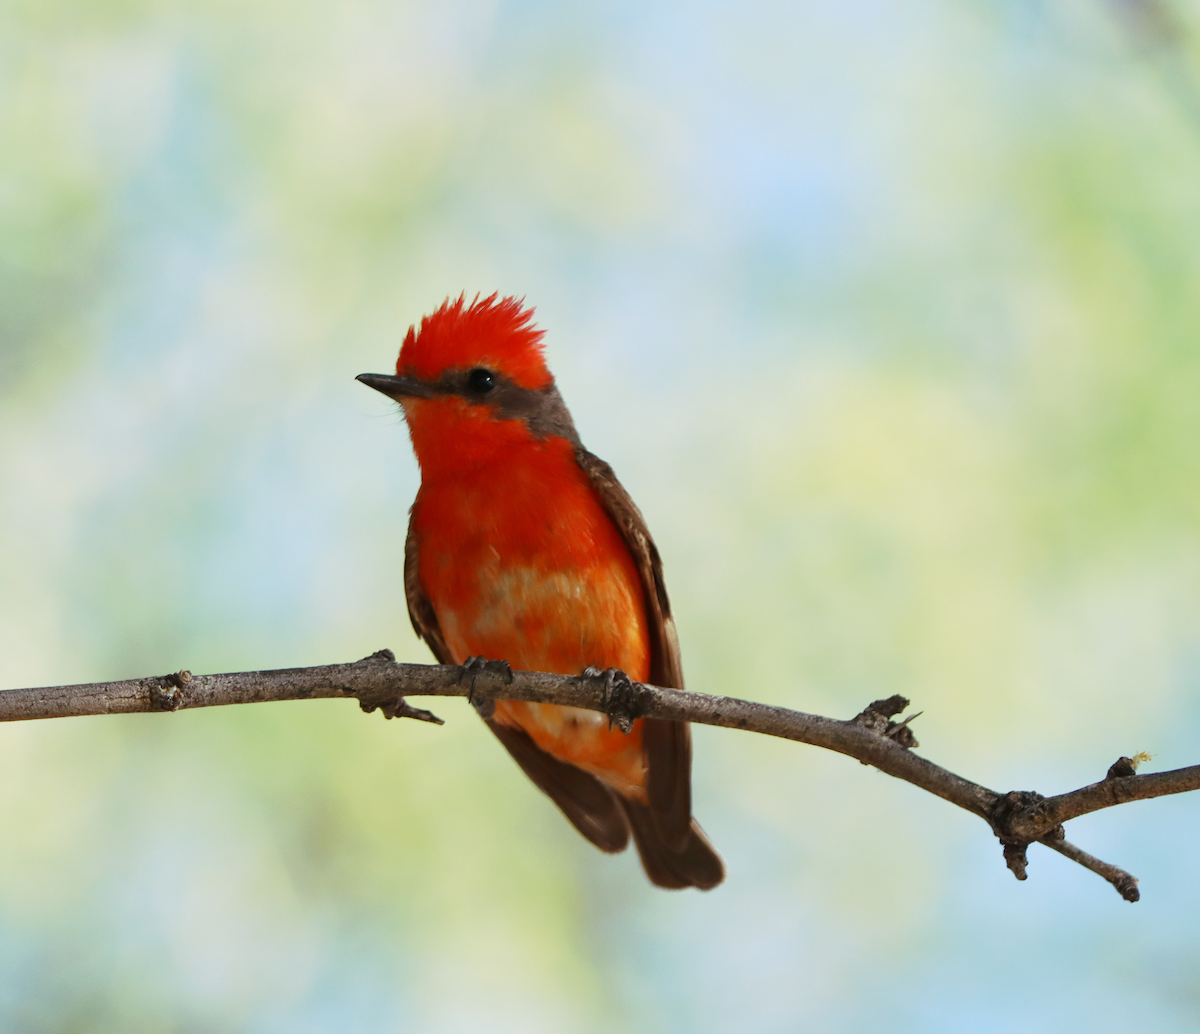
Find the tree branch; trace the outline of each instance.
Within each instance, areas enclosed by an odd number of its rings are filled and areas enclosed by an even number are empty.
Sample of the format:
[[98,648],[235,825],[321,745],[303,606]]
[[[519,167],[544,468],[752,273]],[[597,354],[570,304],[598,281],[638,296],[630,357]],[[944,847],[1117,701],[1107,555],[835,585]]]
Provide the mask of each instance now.
[[291,669],[193,676],[188,672],[118,682],[0,691],[0,721],[136,712],[171,711],[219,705],[317,698],[356,698],[365,711],[382,710],[386,717],[408,717],[442,724],[435,714],[409,706],[405,696],[465,696],[484,712],[497,698],[574,706],[606,713],[621,726],[643,716],[740,729],[793,740],[842,753],[932,793],[986,820],[1003,845],[1006,862],[1018,879],[1025,879],[1027,845],[1037,841],[1104,877],[1129,901],[1138,901],[1137,880],[1127,872],[1087,854],[1064,839],[1062,823],[1084,814],[1131,801],[1200,789],[1200,765],[1168,772],[1137,776],[1128,757],[1115,763],[1103,781],[1049,799],[1031,791],[996,792],[960,777],[912,752],[917,744],[906,721],[891,720],[909,705],[900,695],[874,702],[852,720],[839,720],[733,698],[648,686],[606,673],[571,676],[531,672],[512,672],[504,662],[469,661],[464,667],[397,663],[391,651],[383,650],[355,663]]

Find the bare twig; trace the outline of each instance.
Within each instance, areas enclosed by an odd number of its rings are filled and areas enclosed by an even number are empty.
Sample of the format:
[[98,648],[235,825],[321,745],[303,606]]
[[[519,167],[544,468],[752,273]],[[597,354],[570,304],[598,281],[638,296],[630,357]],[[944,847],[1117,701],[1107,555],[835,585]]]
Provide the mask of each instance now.
[[652,717],[740,729],[797,741],[842,753],[939,796],[987,821],[1004,847],[1006,861],[1018,879],[1025,879],[1027,845],[1038,841],[1109,880],[1128,901],[1138,900],[1137,880],[1124,871],[1087,854],[1064,839],[1061,823],[1091,812],[1129,801],[1200,789],[1200,766],[1141,776],[1132,773],[1128,758],[1116,763],[1103,781],[1051,798],[1023,790],[1002,794],[960,777],[912,752],[915,742],[908,720],[892,721],[910,702],[899,696],[874,702],[852,720],[839,720],[743,700],[613,680],[605,672],[576,676],[509,671],[507,665],[475,662],[466,667],[396,663],[391,651],[383,650],[355,663],[303,668],[194,676],[187,672],[118,682],[0,691],[0,721],[121,713],[169,711],[219,705],[316,698],[357,698],[365,711],[381,709],[386,717],[409,717],[442,724],[434,714],[409,706],[405,696],[468,696],[478,708],[503,699],[576,706],[606,713],[618,723]]

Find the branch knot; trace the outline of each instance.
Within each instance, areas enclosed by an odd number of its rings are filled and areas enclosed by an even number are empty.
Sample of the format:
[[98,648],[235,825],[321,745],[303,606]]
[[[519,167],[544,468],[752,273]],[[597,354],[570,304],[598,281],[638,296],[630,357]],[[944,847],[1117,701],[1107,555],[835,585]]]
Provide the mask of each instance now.
[[1048,817],[1047,799],[1041,794],[1031,791],[1011,791],[998,797],[987,817],[1003,847],[1003,853],[1007,865],[1018,880],[1025,880],[1027,863],[1026,851],[1029,844],[1038,841],[1049,844],[1062,843],[1065,839],[1065,832],[1061,823],[1044,830]]
[[379,709],[385,719],[390,720],[394,718],[408,718],[440,725],[445,724],[443,720],[430,711],[411,706],[403,696],[398,696],[393,700],[378,704],[360,699],[360,707],[367,714]]
[[883,737],[892,740],[905,749],[917,748],[919,744],[908,725],[923,712],[918,712],[899,722],[891,719],[905,710],[911,702],[902,695],[897,694],[888,698],[874,701],[852,720]]
[[177,710],[184,703],[180,691],[185,689],[194,680],[191,672],[187,670],[181,670],[176,672],[157,678],[150,688],[150,698],[151,710],[170,712]]

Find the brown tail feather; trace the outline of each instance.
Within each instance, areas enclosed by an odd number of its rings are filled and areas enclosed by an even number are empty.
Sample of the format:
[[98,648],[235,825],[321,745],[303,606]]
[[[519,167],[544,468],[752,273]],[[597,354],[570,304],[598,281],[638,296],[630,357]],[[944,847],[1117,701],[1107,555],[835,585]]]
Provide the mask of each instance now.
[[659,837],[672,852],[685,852],[691,843],[694,824],[691,815],[691,737],[688,723],[651,719],[644,719],[644,745],[648,771],[647,789],[648,802]]
[[629,824],[644,868],[651,882],[660,887],[675,889],[693,886],[707,891],[721,883],[724,877],[723,863],[710,844],[697,823],[693,819],[690,824],[690,834],[682,848],[674,848],[657,827],[651,807],[617,796]]

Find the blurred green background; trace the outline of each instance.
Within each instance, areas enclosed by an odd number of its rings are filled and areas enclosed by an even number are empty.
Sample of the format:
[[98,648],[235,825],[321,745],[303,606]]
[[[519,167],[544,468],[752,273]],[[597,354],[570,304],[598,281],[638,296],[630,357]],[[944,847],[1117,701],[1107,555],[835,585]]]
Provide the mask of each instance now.
[[[912,696],[926,755],[989,786],[1059,792],[1098,779],[1118,755],[1150,750],[1158,769],[1200,763],[1200,121],[1193,38],[1200,7],[1111,0],[549,3],[532,0],[3,1],[0,5],[0,687],[350,661],[388,645],[406,660],[430,659],[409,629],[401,582],[403,534],[418,475],[395,408],[352,377],[389,368],[408,325],[460,290],[521,294],[537,307],[555,374],[588,446],[612,463],[645,512],[665,557],[690,686],[846,717],[893,691]],[[529,784],[461,701],[442,701],[445,729],[363,716],[352,703],[324,701],[175,714],[65,720],[0,727],[0,1030],[7,1032],[908,1032],[1200,1029],[1200,798],[1165,798],[1078,820],[1071,839],[1142,877],[1143,901],[1131,907],[1100,879],[1035,846],[1028,883],[1014,881],[981,821],[838,755],[727,731],[696,729],[696,812],[728,862],[728,883],[710,894],[653,891],[631,854],[610,859],[589,848]]]

